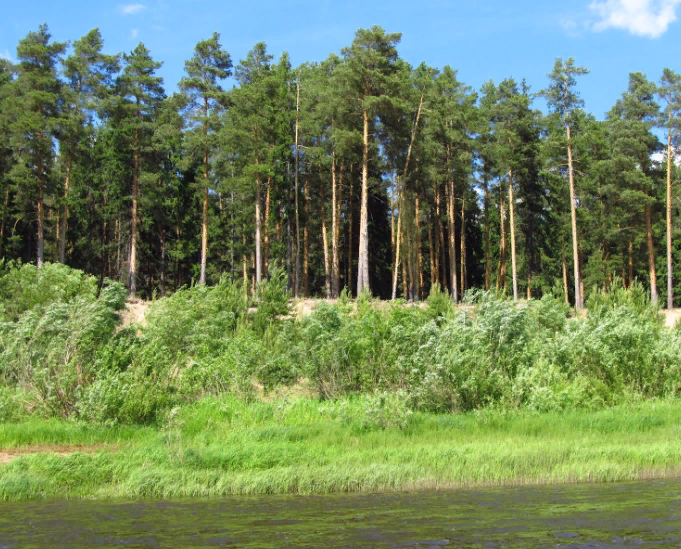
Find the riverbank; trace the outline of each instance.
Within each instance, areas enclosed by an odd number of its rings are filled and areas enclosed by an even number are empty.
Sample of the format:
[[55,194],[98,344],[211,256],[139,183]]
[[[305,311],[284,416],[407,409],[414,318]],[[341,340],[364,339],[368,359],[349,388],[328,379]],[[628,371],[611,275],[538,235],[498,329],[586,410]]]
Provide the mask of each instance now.
[[[72,422],[37,420],[0,426],[0,451],[14,450],[14,457],[0,466],[0,500],[67,498],[174,498],[269,494],[315,494],[578,482],[607,482],[681,476],[681,403],[665,401],[623,405],[594,412],[580,410],[558,413],[497,412],[493,411],[440,415],[412,413],[401,426],[380,426],[375,420],[375,402],[363,397],[326,403],[311,399],[259,401],[247,402],[234,397],[206,398],[196,404],[172,411],[158,427],[104,427]],[[38,448],[49,444],[52,451],[21,453],[20,448]],[[70,453],[55,453],[61,445],[83,445]]]

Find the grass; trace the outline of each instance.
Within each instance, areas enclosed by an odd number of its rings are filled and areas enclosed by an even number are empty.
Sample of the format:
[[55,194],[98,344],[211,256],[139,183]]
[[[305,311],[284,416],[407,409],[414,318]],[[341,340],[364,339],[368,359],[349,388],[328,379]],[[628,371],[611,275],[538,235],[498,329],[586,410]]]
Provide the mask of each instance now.
[[217,398],[205,398],[193,405],[170,412],[159,427],[107,427],[52,420],[0,425],[0,449],[48,445],[115,445],[118,451],[76,452],[67,455],[27,453],[0,465],[0,500],[18,500],[49,498],[166,498],[295,493],[316,494],[340,492],[439,489],[470,486],[578,482],[606,482],[681,475],[681,401],[650,401],[591,412],[584,410],[540,414],[490,411],[453,415],[412,414],[405,429],[381,429],[367,423],[366,403],[362,398],[346,399],[331,403],[308,399],[245,402],[230,395]]

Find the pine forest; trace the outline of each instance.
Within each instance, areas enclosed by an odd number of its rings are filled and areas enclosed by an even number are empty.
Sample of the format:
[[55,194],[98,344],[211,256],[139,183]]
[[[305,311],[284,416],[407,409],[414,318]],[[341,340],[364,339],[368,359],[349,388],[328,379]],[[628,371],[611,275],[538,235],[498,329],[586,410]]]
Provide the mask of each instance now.
[[581,78],[599,78],[573,59],[556,59],[540,89],[534,90],[522,79],[512,77],[474,89],[458,79],[455,67],[412,66],[399,56],[400,33],[388,33],[378,26],[357,30],[351,44],[322,61],[293,66],[285,52],[277,60],[260,41],[243,60],[233,60],[217,32],[196,44],[185,63],[185,74],[171,95],[158,72],[163,63],[141,43],[131,52],[108,56],[98,28],[71,43],[54,41],[44,24],[18,43],[15,64],[0,58],[0,255],[7,262],[62,263],[98,277],[123,282],[131,298],[153,299],[188,285],[214,285],[224,277],[243,282],[244,292],[251,293],[277,269],[282,269],[293,297],[335,297],[366,292],[383,299],[423,300],[437,284],[458,302],[470,288],[493,289],[522,300],[552,294],[580,309],[590,292],[641,283],[653,301],[671,309],[681,298],[681,247],[677,183],[681,170],[673,155],[681,136],[681,75],[667,68],[661,76],[630,72],[627,86],[606,116],[589,114],[579,92]]

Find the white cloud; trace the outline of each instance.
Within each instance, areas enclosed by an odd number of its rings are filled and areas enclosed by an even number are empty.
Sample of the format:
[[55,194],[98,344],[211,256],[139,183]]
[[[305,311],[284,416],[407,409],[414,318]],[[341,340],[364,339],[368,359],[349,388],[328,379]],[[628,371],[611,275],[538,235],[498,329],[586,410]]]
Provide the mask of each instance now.
[[[650,157],[652,161],[658,164],[666,163],[666,152],[655,152]],[[681,155],[672,153],[672,157],[673,163],[677,166],[681,166]]]
[[138,13],[142,11],[147,7],[142,4],[129,4],[125,5],[119,5],[118,8],[119,12],[123,15],[133,15]]
[[601,19],[593,24],[592,29],[596,31],[601,31],[612,28],[625,30],[632,34],[652,38],[657,38],[666,32],[668,26],[677,19],[676,14],[677,7],[681,4],[681,0],[605,0],[601,1],[593,1],[589,7]]
[[135,39],[138,37],[139,33],[138,29],[131,29],[130,32],[130,37],[131,39]]
[[0,58],[2,58],[13,63],[15,61],[13,57],[10,53],[8,49],[5,49],[4,52],[0,52]]

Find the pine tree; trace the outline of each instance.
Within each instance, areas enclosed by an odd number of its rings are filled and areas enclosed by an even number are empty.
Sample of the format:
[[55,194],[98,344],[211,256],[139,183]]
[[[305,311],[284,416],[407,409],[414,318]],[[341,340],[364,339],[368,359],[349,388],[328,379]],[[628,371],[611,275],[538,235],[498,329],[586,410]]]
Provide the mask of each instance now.
[[369,131],[370,121],[377,113],[378,107],[390,101],[390,95],[396,85],[392,78],[397,71],[398,54],[396,47],[402,37],[400,33],[387,34],[380,26],[374,26],[370,29],[357,29],[352,45],[341,50],[346,61],[344,75],[347,83],[362,111],[363,125],[362,182],[360,216],[360,238],[357,289],[358,296],[363,290],[370,291],[369,276],[369,223],[368,219],[369,199]]
[[189,156],[200,155],[202,161],[203,213],[201,248],[201,268],[199,284],[206,284],[206,271],[208,228],[208,209],[209,189],[214,186],[211,182],[210,173],[210,159],[216,148],[220,118],[219,113],[226,101],[226,96],[219,82],[231,75],[232,62],[229,53],[223,49],[219,41],[220,35],[216,31],[211,38],[198,42],[194,49],[194,53],[191,59],[185,62],[185,70],[188,75],[179,82],[179,88],[187,96],[186,118],[187,136],[185,141]]
[[16,113],[10,127],[10,137],[15,160],[11,173],[11,178],[18,187],[18,192],[36,203],[37,225],[37,264],[39,268],[43,266],[44,256],[45,196],[49,189],[50,177],[54,162],[54,139],[57,135],[61,83],[58,79],[56,69],[59,58],[67,47],[66,43],[50,42],[51,37],[46,24],[40,26],[38,32],[30,32],[19,44],[17,48],[18,65],[17,65],[18,77],[14,83],[14,92],[10,102],[10,107]]
[[131,53],[123,55],[125,66],[123,73],[118,79],[117,85],[120,102],[119,107],[123,114],[120,121],[127,138],[128,146],[133,158],[131,169],[132,191],[130,246],[128,280],[130,297],[134,299],[137,289],[138,240],[140,219],[139,204],[142,179],[144,175],[144,161],[153,150],[152,141],[156,111],[164,97],[163,78],[154,75],[163,63],[154,61],[145,45],[140,43]]
[[[9,217],[9,206],[10,184],[9,174],[12,164],[12,151],[9,140],[5,138],[0,145],[0,208],[2,209],[0,213],[0,260],[4,257],[5,248],[6,228]],[[9,135],[9,129],[12,118],[9,101],[11,100],[13,89],[12,83],[13,77],[13,69],[11,63],[4,59],[0,59],[0,135]]]
[[256,45],[240,63],[235,70],[235,76],[241,87],[232,89],[230,100],[229,126],[227,130],[229,134],[229,141],[234,149],[246,162],[243,168],[244,175],[255,181],[255,281],[259,284],[262,278],[261,235],[262,220],[261,185],[263,177],[267,177],[269,166],[267,165],[269,136],[273,114],[273,90],[271,86],[272,66],[272,55],[268,54],[265,43],[261,42]]
[[659,149],[659,141],[651,131],[659,116],[659,107],[654,100],[656,89],[655,85],[647,80],[642,73],[630,73],[628,89],[617,102],[615,106],[608,114],[611,125],[611,138],[613,142],[613,153],[619,156],[618,175],[630,190],[629,199],[633,207],[643,202],[646,231],[646,239],[651,296],[653,302],[657,302],[656,270],[653,239],[652,210],[655,204],[653,168],[650,156]]
[[666,207],[667,241],[667,304],[668,310],[673,308],[672,248],[672,189],[673,141],[678,140],[681,133],[681,120],[679,116],[681,112],[681,75],[665,67],[658,89],[658,95],[665,101],[666,106],[658,122],[659,126],[665,127],[667,134],[667,184]]
[[60,123],[60,149],[64,166],[64,189],[58,229],[59,239],[59,262],[65,263],[66,235],[69,211],[68,199],[78,148],[87,124],[91,123],[94,115],[111,84],[111,76],[119,70],[119,56],[102,55],[103,42],[99,29],[95,28],[79,40],[74,42],[72,54],[63,61],[63,71],[66,81],[63,90],[63,106]]
[[583,296],[580,290],[580,276],[576,210],[571,131],[571,118],[574,110],[580,108],[584,104],[575,88],[576,84],[576,76],[588,74],[588,70],[582,67],[575,66],[573,57],[565,61],[557,57],[552,73],[548,74],[550,82],[549,87],[540,92],[547,100],[550,111],[562,119],[566,134],[566,146],[568,157],[568,175],[570,192],[573,252],[575,287],[575,305],[577,309],[583,309]]

